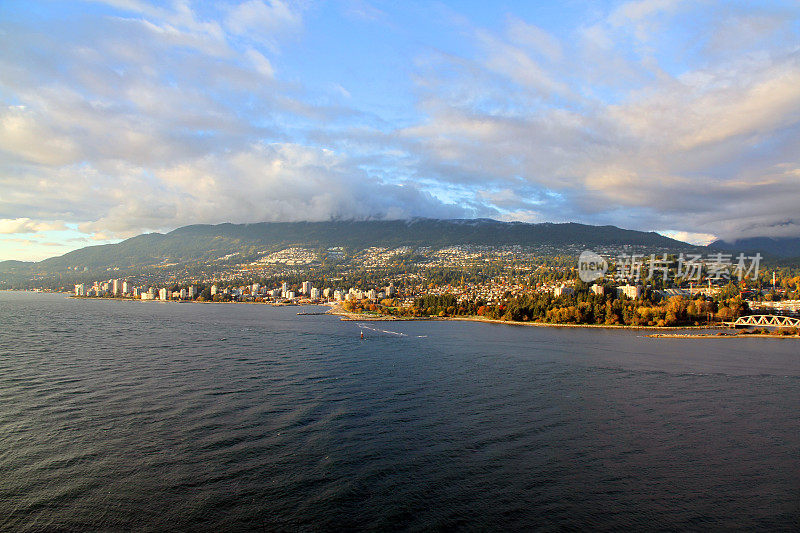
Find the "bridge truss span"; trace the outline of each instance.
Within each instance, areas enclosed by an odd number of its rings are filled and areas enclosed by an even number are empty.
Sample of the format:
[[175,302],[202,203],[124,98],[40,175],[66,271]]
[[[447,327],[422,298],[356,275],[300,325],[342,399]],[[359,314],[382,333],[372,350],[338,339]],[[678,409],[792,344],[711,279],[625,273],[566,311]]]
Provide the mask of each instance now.
[[738,318],[735,322],[731,323],[732,326],[737,327],[758,326],[783,328],[800,327],[800,319],[786,316],[770,315],[747,315]]

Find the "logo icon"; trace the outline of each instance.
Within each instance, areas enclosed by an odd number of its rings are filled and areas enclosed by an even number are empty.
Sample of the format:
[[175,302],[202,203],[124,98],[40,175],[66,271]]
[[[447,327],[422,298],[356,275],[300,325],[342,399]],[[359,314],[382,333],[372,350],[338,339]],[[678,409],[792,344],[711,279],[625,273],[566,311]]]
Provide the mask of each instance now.
[[585,250],[580,255],[578,261],[578,273],[581,280],[587,283],[594,281],[602,277],[608,271],[608,264],[606,260],[598,254],[589,250]]

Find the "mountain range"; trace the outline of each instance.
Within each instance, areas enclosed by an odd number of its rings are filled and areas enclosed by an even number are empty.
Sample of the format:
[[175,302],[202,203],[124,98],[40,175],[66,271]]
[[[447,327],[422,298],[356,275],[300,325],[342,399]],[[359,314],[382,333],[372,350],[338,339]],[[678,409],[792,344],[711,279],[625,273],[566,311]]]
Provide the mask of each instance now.
[[709,247],[736,253],[741,252],[759,252],[763,254],[786,258],[793,257],[800,257],[800,238],[781,237],[777,238],[769,237],[757,237],[736,240],[728,242],[723,240],[716,241]]
[[708,251],[753,252],[758,251],[767,256],[784,257],[800,257],[800,239],[782,238],[755,238],[730,242],[718,241],[703,249],[656,233],[623,229],[613,226],[596,226],[573,223],[540,223],[504,222],[488,219],[438,219],[417,218],[408,220],[337,220],[321,222],[270,222],[251,224],[190,225],[165,233],[147,233],[113,244],[90,246],[37,262],[0,261],[0,272],[20,277],[34,272],[59,273],[77,267],[88,270],[122,268],[134,268],[195,261],[212,261],[237,253],[236,261],[254,258],[266,252],[294,246],[317,248],[342,247],[353,251],[373,247],[426,247],[439,248],[458,245],[506,246],[516,245],[543,248],[555,253],[571,248],[569,252],[574,253],[576,247],[595,248],[618,248],[626,245],[644,247],[650,252]]
[[143,234],[114,244],[90,246],[34,263],[17,261],[0,261],[0,272],[20,272],[33,267],[51,272],[78,265],[90,268],[125,267],[213,259],[237,252],[259,251],[297,245],[316,248],[337,246],[356,250],[374,246],[391,247],[407,246],[416,247],[442,247],[458,245],[474,245],[497,246],[509,245],[558,247],[569,245],[592,247],[633,245],[650,247],[655,250],[677,250],[691,248],[689,244],[654,233],[623,229],[613,226],[595,226],[573,223],[540,223],[504,222],[488,219],[466,219],[446,220],[417,218],[408,220],[347,220],[316,222],[275,222],[247,224],[189,225],[164,234],[156,233]]

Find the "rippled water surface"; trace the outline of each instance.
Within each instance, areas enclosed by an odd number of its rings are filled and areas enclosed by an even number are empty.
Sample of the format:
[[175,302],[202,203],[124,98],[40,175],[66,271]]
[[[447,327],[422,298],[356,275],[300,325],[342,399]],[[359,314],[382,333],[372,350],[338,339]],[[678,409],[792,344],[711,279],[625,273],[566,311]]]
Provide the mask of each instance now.
[[386,322],[378,327],[401,335],[365,329],[362,342],[358,325],[327,316],[297,316],[297,307],[74,300],[62,295],[0,292],[0,530],[238,529],[294,530],[371,529],[741,529],[794,530],[800,528],[800,343],[795,340],[759,339],[692,340],[643,338],[639,332],[519,327],[458,322]]

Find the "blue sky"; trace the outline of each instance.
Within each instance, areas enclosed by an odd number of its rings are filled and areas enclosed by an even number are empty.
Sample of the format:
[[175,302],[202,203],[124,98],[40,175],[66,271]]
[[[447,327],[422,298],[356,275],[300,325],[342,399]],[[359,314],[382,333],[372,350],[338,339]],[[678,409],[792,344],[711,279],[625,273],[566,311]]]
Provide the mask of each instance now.
[[535,222],[572,221],[658,231],[695,242],[750,236],[800,236],[800,6],[795,2],[687,2],[667,0],[620,2],[400,2],[338,1],[154,2],[112,0],[88,2],[3,2],[0,6],[0,259],[37,260],[81,247],[194,223],[321,220],[332,218],[481,217]]

